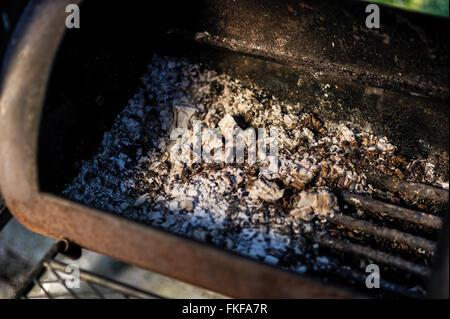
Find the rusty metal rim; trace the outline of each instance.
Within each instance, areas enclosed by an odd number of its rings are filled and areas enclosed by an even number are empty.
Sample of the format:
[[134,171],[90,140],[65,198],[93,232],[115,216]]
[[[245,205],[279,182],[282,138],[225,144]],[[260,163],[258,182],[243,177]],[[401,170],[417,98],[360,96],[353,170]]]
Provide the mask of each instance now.
[[290,273],[225,251],[146,226],[48,194],[39,192],[36,162],[38,128],[42,106],[53,58],[64,32],[65,6],[74,0],[35,0],[29,4],[13,36],[13,40],[7,55],[0,99],[0,184],[4,198],[14,217],[26,227],[36,232],[55,238],[65,237],[79,245],[128,263],[234,297],[253,298],[334,298],[361,297],[350,291],[323,283],[315,279]]

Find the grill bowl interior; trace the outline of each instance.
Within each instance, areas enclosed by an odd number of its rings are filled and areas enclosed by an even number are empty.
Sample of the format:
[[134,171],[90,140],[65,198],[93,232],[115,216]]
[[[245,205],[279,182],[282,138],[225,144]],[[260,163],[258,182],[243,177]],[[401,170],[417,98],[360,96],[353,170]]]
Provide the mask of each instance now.
[[[334,98],[345,106],[337,110],[322,108],[320,116],[328,121],[337,123],[349,119],[359,129],[371,127],[375,133],[389,137],[400,149],[401,154],[412,159],[418,155],[425,155],[430,151],[448,152],[448,113],[446,103],[449,95],[441,92],[427,96],[406,94],[402,87],[387,89],[379,94],[372,94],[371,86],[356,77],[350,80],[337,77],[331,73],[316,78],[312,70],[279,61],[278,57],[254,56],[246,52],[236,52],[199,43],[182,32],[170,32],[178,27],[190,31],[199,30],[201,18],[208,13],[204,6],[180,5],[174,8],[168,4],[166,8],[153,8],[149,5],[121,7],[108,7],[107,13],[101,5],[88,1],[82,4],[83,25],[81,29],[67,31],[55,58],[40,121],[37,155],[39,191],[57,194],[77,175],[79,162],[90,158],[97,152],[105,131],[110,129],[116,117],[130,98],[139,89],[139,79],[154,53],[165,56],[183,57],[220,72],[225,72],[242,81],[256,84],[285,101],[302,102],[305,112],[316,109],[320,103],[315,94],[324,83],[337,83],[341,88]],[[297,91],[299,79],[309,84]],[[427,114],[427,121],[423,121],[423,114]],[[116,24],[109,21],[121,21]]]

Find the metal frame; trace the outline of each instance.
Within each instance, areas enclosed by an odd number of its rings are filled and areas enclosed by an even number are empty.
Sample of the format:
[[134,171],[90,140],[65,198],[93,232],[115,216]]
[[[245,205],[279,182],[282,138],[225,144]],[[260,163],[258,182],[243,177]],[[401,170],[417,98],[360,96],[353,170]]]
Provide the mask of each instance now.
[[38,128],[42,105],[53,59],[64,32],[65,6],[74,0],[43,0],[31,2],[25,11],[13,36],[12,44],[8,51],[2,81],[0,105],[0,183],[5,200],[17,220],[31,230],[55,238],[64,237],[76,244],[128,263],[234,297],[249,298],[345,298],[360,296],[348,291],[319,281],[315,279],[290,273],[222,250],[143,225],[39,191],[36,158]]
[[[28,5],[12,38],[1,80],[0,115],[0,185],[7,204],[18,221],[31,230],[58,239],[65,238],[72,243],[128,263],[234,297],[253,298],[328,298],[361,297],[352,291],[320,282],[316,279],[281,270],[223,250],[128,220],[40,191],[37,170],[37,151],[38,131],[42,108],[52,64],[59,44],[64,34],[65,6],[74,0],[35,0]],[[281,35],[286,32],[295,39],[293,45],[281,50],[269,40],[261,41],[246,34],[241,35],[246,39],[235,39],[229,36],[241,30],[252,32],[245,20],[236,18],[236,25],[226,26],[221,37],[207,35],[198,40],[209,44],[274,60],[294,67],[324,70],[335,76],[345,75],[352,80],[357,80],[370,85],[383,87],[446,100],[448,96],[445,77],[436,79],[422,75],[399,77],[394,72],[390,61],[375,69],[368,63],[353,63],[351,58],[360,53],[355,47],[340,63],[326,63],[321,60],[334,60],[334,53],[327,49],[332,58],[327,55],[317,58],[313,55],[321,48],[307,46],[295,32],[304,27],[293,18],[289,18],[289,27],[270,25],[270,17],[262,17],[257,21],[261,30]],[[325,237],[316,239],[324,245],[397,265],[428,276],[429,270],[356,245],[341,244]],[[377,236],[398,239],[433,252],[434,244],[384,228],[378,228],[337,215],[334,222],[365,230]],[[397,218],[414,215],[415,220],[425,219],[431,228],[438,228],[443,223],[440,219],[417,212],[395,209],[380,202],[371,201],[363,203],[367,208],[382,209]],[[398,191],[423,192],[423,187],[391,183]],[[432,191],[428,194],[440,199],[448,199],[448,192]],[[221,4],[226,9],[230,2],[217,2],[216,14],[221,12]],[[441,70],[439,66],[426,73],[433,75]],[[354,195],[344,194],[348,201],[354,201]],[[391,33],[391,42],[396,42],[395,33]],[[384,50],[383,46],[372,45],[377,49]],[[317,6],[322,8],[325,2]]]

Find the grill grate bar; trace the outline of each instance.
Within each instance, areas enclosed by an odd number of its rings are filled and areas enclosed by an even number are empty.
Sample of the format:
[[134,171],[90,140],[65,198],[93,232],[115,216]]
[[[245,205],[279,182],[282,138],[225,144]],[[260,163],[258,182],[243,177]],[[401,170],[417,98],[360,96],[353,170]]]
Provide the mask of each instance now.
[[383,174],[366,174],[368,182],[377,186],[384,189],[394,192],[399,192],[403,193],[412,197],[417,197],[430,200],[435,201],[446,203],[449,199],[449,194],[448,190],[443,189],[436,187],[423,184],[419,183],[407,182],[399,179],[395,177]]
[[364,196],[355,194],[345,191],[342,192],[342,197],[348,204],[365,209],[375,213],[380,213],[391,217],[427,227],[438,230],[442,228],[442,220],[440,217],[401,207]]
[[54,299],[54,297],[45,289],[43,285],[39,280],[35,279],[33,279],[33,283],[39,287],[41,291],[43,291],[47,298],[50,299]]
[[96,285],[94,285],[88,281],[86,281],[86,283],[88,286],[94,293],[97,297],[101,299],[105,299],[105,296],[100,292],[101,291],[94,286]]
[[[126,285],[127,284],[117,282],[108,278],[103,277],[97,274],[94,274],[88,271],[80,269],[80,279],[85,282],[89,282],[93,285],[95,285],[110,289],[116,292],[121,294],[126,298],[132,297],[142,299],[153,299],[157,298],[159,299],[162,297],[155,294],[141,290],[137,288]],[[64,263],[56,260],[52,260],[47,264],[53,269],[57,271],[64,272],[67,266],[68,265]]]
[[324,234],[322,235],[316,235],[313,240],[323,246],[349,254],[355,255],[367,258],[380,263],[413,273],[425,277],[429,277],[431,274],[431,269],[427,267],[413,263],[396,256],[361,245],[344,241]]
[[43,265],[57,278],[57,280],[73,298],[78,299],[79,299],[79,296],[71,289],[66,285],[66,283],[61,277],[58,273],[58,272],[53,269],[54,268],[50,266],[49,263],[45,262]]
[[399,231],[395,229],[377,225],[339,213],[328,216],[327,220],[333,224],[340,225],[353,230],[358,230],[368,234],[370,234],[380,238],[404,244],[411,248],[425,251],[431,255],[433,255],[436,248],[436,243],[432,241],[413,235]]
[[[425,295],[411,290],[407,288],[391,282],[380,278],[380,289],[387,292],[392,293],[396,295],[408,298],[412,298],[416,299],[421,298]],[[339,269],[338,273],[339,277],[347,281],[351,282],[355,282],[359,283],[362,287],[366,288],[365,284],[366,282],[367,274],[362,273],[354,270],[343,269]]]

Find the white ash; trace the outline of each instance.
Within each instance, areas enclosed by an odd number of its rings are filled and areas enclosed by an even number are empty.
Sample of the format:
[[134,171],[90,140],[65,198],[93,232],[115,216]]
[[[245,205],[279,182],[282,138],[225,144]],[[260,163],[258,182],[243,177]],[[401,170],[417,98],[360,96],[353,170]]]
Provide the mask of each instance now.
[[284,190],[281,190],[275,183],[268,181],[264,179],[258,179],[249,190],[249,196],[255,199],[260,199],[267,202],[274,202],[278,200],[283,197]]
[[337,199],[327,188],[321,188],[316,191],[302,191],[299,195],[299,200],[296,205],[294,209],[289,214],[294,217],[299,217],[305,220],[309,221],[313,218],[314,214],[318,216],[321,221],[325,221],[328,216],[333,214],[339,211]]
[[[68,198],[142,222],[219,246],[272,264],[276,264],[303,273],[310,269],[310,260],[321,257],[309,249],[302,234],[317,229],[324,231],[323,216],[340,210],[337,201],[331,190],[337,188],[354,190],[367,193],[373,192],[362,171],[367,168],[399,176],[406,170],[392,164],[397,157],[395,147],[384,138],[357,131],[345,125],[325,127],[314,115],[302,113],[299,105],[288,104],[252,85],[243,83],[225,74],[218,74],[182,59],[154,56],[146,74],[142,78],[142,87],[122,110],[111,129],[105,133],[98,154],[91,159],[83,162],[78,175],[62,193]],[[171,143],[169,135],[175,125],[190,128],[193,118],[200,120],[203,126],[223,130],[241,125],[239,120],[250,128],[279,127],[279,171],[275,173],[260,164],[181,164],[172,162],[169,153]],[[432,169],[428,168],[425,178],[431,185],[439,181]],[[426,161],[415,163],[415,170],[424,169]],[[293,194],[286,196],[287,188]]]
[[356,143],[356,139],[355,135],[352,130],[345,125],[341,125],[339,128],[339,140],[342,141],[350,143]]
[[191,128],[193,120],[197,118],[197,116],[199,109],[194,106],[181,105],[177,105],[173,107],[173,113],[172,117],[166,115],[167,109],[160,111],[160,121],[164,124],[163,129],[168,123],[172,122],[169,132],[176,128],[182,128],[186,129]]
[[302,130],[302,136],[303,136],[307,139],[310,144],[314,144],[316,142],[314,134],[311,130],[305,127]]
[[237,126],[237,124],[233,117],[229,114],[227,114],[219,121],[218,126],[223,136],[226,136],[230,131],[234,131],[234,130]]

